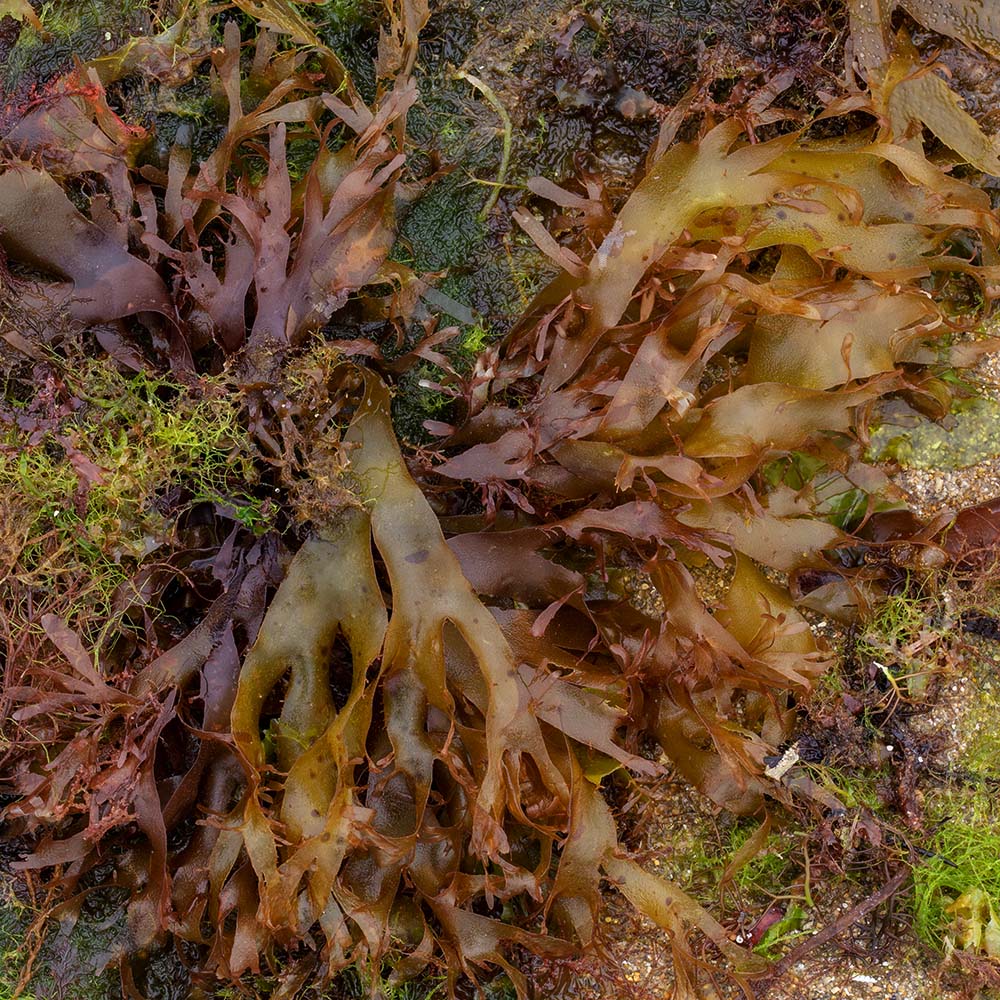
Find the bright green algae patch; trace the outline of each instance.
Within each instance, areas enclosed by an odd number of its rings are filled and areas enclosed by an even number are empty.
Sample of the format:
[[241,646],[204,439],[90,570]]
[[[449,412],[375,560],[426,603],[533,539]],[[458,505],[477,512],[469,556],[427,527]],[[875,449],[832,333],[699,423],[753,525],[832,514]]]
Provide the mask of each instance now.
[[[998,706],[995,682],[987,675],[977,687],[970,711],[961,721],[962,751],[952,767],[952,779],[946,788],[929,798],[927,812],[928,828],[933,831],[925,856],[914,870],[914,929],[919,937],[937,947],[945,945],[958,929],[947,909],[967,893],[983,892],[994,908],[1000,907],[1000,813],[996,798],[996,787],[1000,777],[1000,746],[995,723]],[[995,672],[998,655],[990,650],[982,665],[982,673]]]
[[256,478],[252,447],[240,421],[239,400],[215,379],[201,378],[195,386],[183,387],[167,377],[120,374],[110,362],[87,361],[73,373],[62,373],[71,402],[59,405],[59,417],[40,416],[36,397],[12,407],[13,420],[0,423],[0,494],[6,514],[2,548],[3,569],[44,582],[82,570],[105,598],[130,575],[133,567],[168,542],[172,520],[199,502],[217,503],[231,518],[258,532],[268,528],[270,506],[253,494]]
[[897,418],[898,422],[882,424],[871,436],[871,454],[879,461],[894,461],[907,468],[930,470],[946,470],[964,468],[997,457],[1000,453],[1000,400],[987,397],[976,397],[960,401],[946,420],[940,423],[915,414]]
[[83,406],[58,427],[33,436],[8,426],[0,431],[0,487],[14,490],[32,507],[33,532],[82,527],[76,537],[85,550],[98,549],[120,555],[143,555],[145,535],[162,532],[164,521],[153,502],[157,492],[174,485],[185,485],[191,501],[227,502],[249,528],[265,520],[261,505],[245,494],[245,487],[255,476],[246,434],[238,422],[238,405],[210,379],[202,379],[198,394],[184,390],[169,379],[141,374],[127,377],[96,361],[85,366],[76,389]]

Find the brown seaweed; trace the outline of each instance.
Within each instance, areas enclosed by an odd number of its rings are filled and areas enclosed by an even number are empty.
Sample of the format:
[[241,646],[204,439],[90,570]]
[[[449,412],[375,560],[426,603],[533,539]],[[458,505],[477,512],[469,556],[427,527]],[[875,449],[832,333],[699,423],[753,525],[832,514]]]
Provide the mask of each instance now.
[[[0,245],[24,269],[16,281],[58,347],[58,317],[138,354],[136,328],[186,377],[231,363],[262,458],[292,498],[291,558],[276,537],[196,530],[188,569],[212,596],[184,638],[156,632],[91,649],[58,614],[39,617],[34,660],[5,694],[12,706],[7,818],[36,843],[22,864],[78,895],[114,846],[136,953],[173,935],[213,978],[281,968],[288,987],[360,963],[407,979],[439,963],[451,985],[499,965],[525,995],[512,947],[562,959],[595,946],[602,889],[612,885],[669,934],[680,998],[696,995],[698,966],[720,959],[742,985],[766,966],[680,888],[643,870],[624,850],[600,781],[614,771],[652,777],[662,766],[639,751],[650,736],[682,775],[720,806],[745,815],[797,795],[820,813],[840,805],[804,779],[780,780],[765,768],[829,661],[799,607],[826,607],[847,618],[878,598],[879,566],[850,567],[852,546],[878,546],[889,528],[886,479],[863,460],[865,428],[883,399],[899,394],[940,402],[948,390],[934,369],[968,364],[984,346],[952,346],[948,334],[964,327],[936,292],[966,279],[995,295],[998,223],[985,194],[927,155],[914,122],[923,122],[965,162],[994,171],[996,154],[938,77],[886,29],[892,10],[852,5],[856,54],[872,90],[839,110],[874,112],[878,125],[859,131],[846,112],[836,139],[799,127],[762,142],[737,118],[706,123],[700,137],[666,145],[617,212],[588,184],[586,197],[538,178],[529,190],[560,206],[565,247],[526,209],[515,217],[561,270],[472,376],[452,382],[465,409],[436,461],[403,452],[392,428],[389,381],[443,332],[387,365],[377,344],[316,345],[317,335],[359,289],[401,273],[385,265],[394,234],[396,190],[406,164],[405,119],[417,95],[412,76],[426,3],[390,3],[378,47],[378,96],[366,105],[298,7],[285,0],[237,0],[240,9],[314,55],[324,72],[307,71],[304,52],[282,52],[265,32],[248,70],[234,21],[209,59],[226,99],[226,135],[198,169],[180,142],[163,168],[136,168],[137,135],[111,113],[103,88],[127,72],[160,73],[183,28],[97,61],[59,83],[8,132],[0,186]],[[905,522],[901,534],[962,560],[995,542],[995,509],[965,512],[945,534]],[[913,3],[901,3],[915,18],[992,52],[997,26],[973,4]],[[651,616],[607,595],[607,567],[643,568],[663,609]],[[713,609],[700,596],[693,569],[709,561],[729,574],[728,592]],[[287,150],[302,138],[319,147],[300,182],[292,183]],[[822,502],[829,492],[860,497],[858,516],[837,519]],[[68,195],[83,177],[98,191],[86,204]],[[957,232],[976,249],[971,259],[947,249]],[[147,587],[150,602],[165,599],[163,582]]]

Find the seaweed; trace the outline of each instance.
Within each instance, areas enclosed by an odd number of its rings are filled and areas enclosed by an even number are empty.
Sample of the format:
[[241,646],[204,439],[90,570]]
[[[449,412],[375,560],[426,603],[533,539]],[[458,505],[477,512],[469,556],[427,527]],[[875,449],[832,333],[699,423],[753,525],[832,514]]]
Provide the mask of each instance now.
[[903,27],[895,34],[892,29],[892,14],[900,6],[918,23],[988,53],[995,58],[1000,57],[1000,17],[992,5],[968,0],[919,0],[862,2],[850,0],[849,7],[854,51],[858,65],[869,81],[873,109],[887,121],[897,141],[905,145],[921,145],[922,131],[925,127],[964,161],[991,175],[1000,167],[997,144],[962,107],[960,99],[933,62],[923,62]]
[[0,17],[8,16],[18,21],[25,21],[40,33],[44,30],[38,17],[28,0],[5,0],[0,6]]
[[[227,379],[257,459],[286,505],[281,525],[255,533],[214,498],[177,524],[173,564],[136,563],[113,620],[95,637],[78,629],[58,605],[29,606],[16,683],[7,669],[6,818],[32,846],[20,869],[41,874],[75,906],[109,876],[126,893],[130,949],[121,962],[124,989],[134,995],[144,955],[169,940],[203,980],[274,973],[287,993],[359,964],[395,983],[431,971],[446,975],[450,991],[498,966],[526,996],[518,948],[559,960],[599,948],[601,889],[612,885],[669,934],[679,999],[698,995],[700,976],[716,964],[744,988],[768,966],[680,887],[646,871],[625,849],[601,780],[660,775],[659,753],[720,808],[755,816],[772,800],[835,816],[844,806],[802,773],[769,764],[794,731],[796,712],[831,662],[802,607],[855,618],[888,593],[894,524],[922,560],[982,566],[996,548],[996,505],[963,512],[947,530],[884,512],[897,500],[865,457],[867,428],[885,400],[900,396],[934,413],[949,401],[941,370],[966,365],[995,344],[953,342],[978,316],[954,316],[941,289],[974,282],[985,312],[996,293],[998,224],[985,193],[928,154],[910,123],[922,119],[965,161],[992,171],[991,149],[902,39],[890,50],[883,19],[855,25],[856,48],[871,88],[827,109],[822,129],[794,126],[776,109],[781,134],[762,140],[740,117],[689,123],[682,142],[665,129],[632,193],[620,207],[588,176],[580,193],[539,178],[528,189],[560,207],[554,235],[525,205],[514,218],[559,269],[502,342],[442,379],[455,413],[434,451],[402,451],[392,424],[392,388],[460,331],[414,320],[411,292],[427,282],[389,258],[407,163],[406,116],[416,100],[416,45],[429,8],[418,0],[389,3],[378,43],[376,94],[366,102],[299,8],[286,0],[237,2],[263,28],[250,55],[232,19],[208,57],[226,126],[217,147],[197,165],[183,135],[160,168],[140,156],[148,135],[112,112],[105,89],[118,75],[160,71],[183,27],[80,68],[50,86],[8,131],[0,180],[0,238],[24,322],[9,342],[37,363],[82,337],[129,369],[172,366],[178,391],[196,391],[206,371]],[[663,609],[656,617],[606,595],[608,568],[642,567]],[[728,573],[728,590],[714,608],[702,600],[693,569],[708,562]],[[357,322],[370,288],[400,292],[380,300],[380,324]],[[65,455],[84,480],[101,472],[80,448]],[[777,76],[752,109],[761,117],[790,79]],[[12,424],[31,433],[59,432],[62,410],[45,425]],[[181,74],[196,71],[197,32]]]
[[888,61],[891,50],[891,18],[896,9],[902,7],[916,21],[939,33],[978,48],[996,58],[1000,58],[1000,16],[992,5],[974,0],[856,0],[848,0],[851,22],[852,39],[859,63],[865,70],[881,70]]

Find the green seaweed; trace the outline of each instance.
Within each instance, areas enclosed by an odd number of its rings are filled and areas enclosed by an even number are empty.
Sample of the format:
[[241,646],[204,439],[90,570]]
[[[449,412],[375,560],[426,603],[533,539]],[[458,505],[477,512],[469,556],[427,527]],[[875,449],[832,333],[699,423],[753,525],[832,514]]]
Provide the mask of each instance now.
[[[4,546],[6,569],[50,584],[72,572],[87,574],[89,594],[98,605],[87,608],[85,617],[105,614],[115,588],[127,580],[136,565],[166,543],[170,522],[198,503],[216,504],[253,532],[267,531],[273,507],[253,493],[257,477],[249,441],[240,420],[240,402],[225,389],[223,381],[204,378],[195,392],[165,376],[155,377],[144,373],[124,375],[108,362],[95,360],[63,373],[70,395],[79,401],[77,409],[29,442],[13,423],[0,422],[0,487],[7,511]],[[166,513],[160,499],[173,490],[181,491]],[[10,416],[30,420],[26,402]]]
[[960,896],[976,889],[985,893],[995,907],[1000,905],[1000,835],[997,831],[998,818],[991,792],[970,793],[958,791],[946,795],[935,802],[927,817],[937,828],[925,844],[929,855],[921,859],[914,868],[914,930],[921,939],[937,948],[943,948],[951,923],[947,910]]
[[769,928],[754,949],[758,953],[770,958],[775,958],[792,942],[804,936],[807,932],[802,929],[806,918],[806,911],[797,904],[791,904],[784,916]]
[[871,435],[871,453],[877,461],[893,461],[906,468],[930,470],[949,470],[965,468],[1000,456],[1000,402],[996,398],[980,396],[958,400],[945,420],[934,420],[913,411],[902,412],[894,419],[882,423]]

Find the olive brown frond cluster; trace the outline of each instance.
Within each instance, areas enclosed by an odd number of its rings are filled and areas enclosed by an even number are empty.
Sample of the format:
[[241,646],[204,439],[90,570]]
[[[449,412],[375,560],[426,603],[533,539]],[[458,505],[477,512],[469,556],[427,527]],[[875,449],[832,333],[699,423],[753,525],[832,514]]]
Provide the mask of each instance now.
[[[186,524],[184,574],[136,565],[135,600],[118,603],[120,633],[91,648],[59,613],[18,608],[35,655],[7,691],[6,816],[35,847],[22,864],[83,895],[108,859],[128,897],[129,931],[136,954],[173,937],[196,975],[228,979],[279,969],[287,990],[358,963],[391,963],[399,980],[442,964],[452,981],[500,966],[524,994],[514,946],[563,959],[597,942],[602,886],[612,885],[669,933],[680,997],[695,995],[698,968],[718,961],[742,983],[765,967],[680,887],[646,872],[624,851],[600,782],[611,772],[651,777],[662,771],[652,745],[716,804],[744,814],[796,795],[821,810],[841,807],[799,769],[775,776],[764,762],[791,734],[796,708],[830,663],[802,610],[848,619],[879,599],[880,564],[855,557],[894,498],[884,475],[864,459],[866,426],[882,400],[900,396],[933,413],[948,403],[942,370],[969,365],[995,344],[953,337],[974,323],[953,301],[972,297],[986,310],[1000,280],[999,225],[986,194],[925,149],[924,126],[965,163],[1000,174],[995,147],[903,36],[889,37],[890,11],[851,4],[855,59],[868,84],[831,102],[821,130],[800,127],[761,142],[737,119],[703,123],[700,136],[660,151],[622,207],[537,179],[530,189],[560,209],[555,235],[525,207],[515,218],[559,268],[503,342],[456,384],[463,409],[432,461],[403,454],[391,424],[392,366],[372,343],[327,339],[330,318],[343,326],[362,287],[398,287],[404,267],[388,261],[406,156],[405,117],[419,97],[413,74],[426,4],[391,3],[378,46],[377,97],[362,101],[342,65],[288,0],[248,0],[237,5],[263,26],[252,52],[228,20],[219,45],[171,66],[207,63],[227,106],[223,138],[200,164],[179,140],[163,169],[139,161],[145,135],[112,112],[105,89],[136,66],[132,48],[59,79],[6,133],[0,183],[0,244],[17,271],[3,276],[42,337],[16,340],[38,364],[80,334],[126,367],[164,365],[192,392],[205,371],[230,377],[263,466],[292,500],[283,528],[260,535],[218,519]],[[901,4],[914,18],[996,54],[999,28],[974,3]],[[663,613],[636,610],[602,586],[611,567],[640,567],[653,586]],[[168,635],[155,615],[180,576],[203,603],[191,627]],[[956,531],[919,536],[921,565],[964,554]],[[696,568],[710,563],[728,572],[728,592],[711,610],[699,594]],[[180,51],[192,4],[168,33],[143,44],[154,66]],[[305,169],[290,166],[290,150],[312,150]]]

